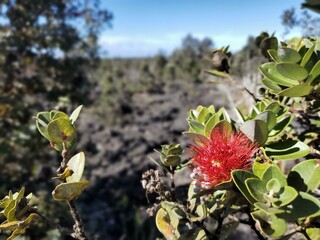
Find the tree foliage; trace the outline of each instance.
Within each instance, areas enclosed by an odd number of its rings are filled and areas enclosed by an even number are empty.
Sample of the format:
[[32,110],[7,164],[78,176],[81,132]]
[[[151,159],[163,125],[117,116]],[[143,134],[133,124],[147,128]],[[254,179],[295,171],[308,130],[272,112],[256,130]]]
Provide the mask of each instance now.
[[[99,0],[88,1],[82,0],[71,1],[49,0],[2,0],[0,4],[0,135],[0,190],[8,190],[8,178],[12,189],[21,184],[29,185],[31,180],[41,181],[42,176],[51,171],[47,164],[48,159],[56,158],[55,154],[45,151],[44,141],[36,137],[36,130],[34,126],[34,119],[30,116],[35,116],[38,109],[57,108],[65,108],[69,102],[68,110],[78,103],[89,105],[95,99],[92,90],[93,82],[91,72],[98,62],[98,50],[97,40],[101,30],[109,24],[113,15],[108,11],[100,8]],[[45,164],[39,166],[39,161]]]

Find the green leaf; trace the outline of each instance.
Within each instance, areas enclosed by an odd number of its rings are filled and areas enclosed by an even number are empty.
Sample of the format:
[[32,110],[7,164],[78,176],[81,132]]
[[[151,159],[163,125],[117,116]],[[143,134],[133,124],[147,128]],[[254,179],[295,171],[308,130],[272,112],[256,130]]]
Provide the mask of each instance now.
[[289,221],[293,221],[315,215],[318,215],[320,212],[320,200],[315,197],[311,195],[304,192],[299,192],[299,194],[293,202],[286,208],[286,212],[279,214],[278,216]]
[[309,74],[309,76],[306,81],[306,84],[312,84],[312,83],[320,74],[320,59],[314,66]]
[[275,69],[276,63],[272,62],[270,63],[266,63],[259,66],[259,69],[260,71],[264,76],[265,77],[269,79],[275,83],[282,86],[291,87],[300,84],[300,82],[289,78],[287,78],[282,75]]
[[295,50],[291,48],[283,47],[278,49],[278,57],[281,62],[296,63],[300,61],[301,59],[301,57],[299,53]]
[[259,47],[261,50],[262,54],[266,57],[268,57],[268,52],[266,52],[270,49],[277,49],[278,47],[278,41],[276,37],[270,36],[272,37],[267,37],[262,40],[259,46]]
[[266,88],[271,90],[272,93],[277,93],[283,90],[282,89],[276,82],[275,82],[266,77],[265,76],[262,80],[262,85],[266,87]]
[[[77,138],[76,137],[72,139],[71,140],[66,142],[66,146],[67,150],[71,150],[75,145],[77,141]],[[63,144],[61,143],[53,143],[54,148],[58,151],[61,152],[63,149]]]
[[279,92],[278,93],[279,96],[298,97],[301,97],[306,96],[312,93],[314,88],[314,86],[305,84],[299,84],[299,85],[291,87]]
[[269,180],[266,186],[266,188],[269,192],[271,191],[275,192],[279,192],[282,186],[281,185],[278,179],[274,178],[270,180]]
[[36,119],[36,125],[38,130],[45,138],[49,140],[49,137],[47,129],[48,125],[50,121],[50,113],[48,112],[41,112],[37,114]]
[[168,212],[162,208],[160,208],[157,213],[156,218],[156,225],[159,231],[164,235],[166,239],[170,240],[174,240],[178,239],[180,234],[179,234],[177,230],[171,223],[171,221]]
[[223,120],[219,122],[215,125],[214,129],[219,129],[222,133],[227,135],[227,139],[228,138],[231,136],[232,132],[232,128],[231,124],[227,121],[225,120]]
[[208,69],[206,70],[205,71],[205,72],[215,76],[226,78],[229,78],[230,76],[228,73],[219,71],[217,70],[212,70]]
[[278,62],[280,61],[280,58],[278,56],[278,51],[274,49],[271,49],[267,50],[267,51],[269,55],[273,61]]
[[286,186],[287,184],[285,175],[282,172],[278,166],[274,163],[269,167],[267,168],[262,177],[262,181],[266,184],[271,180],[273,179],[277,179],[279,182],[281,186]]
[[205,123],[206,119],[207,120],[206,118],[209,113],[209,110],[208,109],[204,107],[204,108],[201,109],[199,113],[197,118],[197,122],[201,123]]
[[249,192],[254,199],[259,202],[266,202],[265,198],[264,197],[268,192],[266,188],[266,184],[262,181],[260,179],[254,178],[250,178],[245,181],[245,185],[246,185]]
[[271,158],[272,158],[276,160],[292,160],[301,158],[307,156],[310,152],[309,146],[300,141],[288,139],[282,141],[271,144],[265,147],[266,154]]
[[20,221],[12,221],[10,222],[6,222],[1,224],[0,226],[0,230],[3,231],[14,231],[17,227],[18,229],[18,225]]
[[248,190],[246,184],[245,186],[245,181],[250,178],[256,178],[256,176],[252,173],[248,171],[242,170],[236,170],[232,171],[232,178],[235,184],[240,191],[243,195],[248,201],[248,202],[252,204],[256,202],[256,201],[252,196]]
[[211,131],[214,127],[220,120],[220,116],[216,113],[215,114],[211,116],[211,117],[207,122],[205,126],[205,132],[206,136],[210,136]]
[[307,228],[306,231],[307,235],[308,233],[309,238],[314,240],[318,240],[320,239],[319,235],[320,237],[320,228]]
[[67,165],[73,172],[73,174],[65,179],[68,182],[76,182],[80,181],[83,174],[85,163],[85,156],[83,152],[80,152],[72,157],[67,164]]
[[195,133],[202,134],[203,136],[204,132],[204,125],[194,120],[189,119],[187,120],[188,122],[190,127],[189,131],[194,131]]
[[304,55],[301,61],[300,66],[304,67],[309,60],[313,53],[315,48],[315,44],[313,44]]
[[319,187],[320,183],[320,167],[319,160],[315,159],[311,160],[306,160],[298,164],[292,168],[288,176],[287,180],[289,185],[293,187],[299,191],[313,191]]
[[274,214],[283,213],[286,211],[284,210],[279,208],[271,207],[268,205],[264,203],[260,202],[256,202],[255,204],[254,202],[254,206],[260,210],[261,210],[268,214]]
[[290,203],[298,196],[298,193],[293,187],[289,186],[284,186],[281,190],[277,195],[277,200],[274,201],[273,204],[278,207],[282,207],[289,204]]
[[51,141],[55,143],[61,143],[65,142],[70,141],[76,137],[76,133],[74,128],[70,121],[68,119],[62,118],[58,118],[58,119],[51,121],[48,126],[48,134],[50,138]]
[[74,110],[70,116],[70,118],[69,118],[71,122],[72,126],[74,124],[78,117],[80,113],[83,106],[84,105],[81,105],[79,106]]
[[260,120],[261,120],[267,123],[268,127],[268,130],[271,131],[275,125],[276,123],[276,114],[274,112],[270,111],[265,111],[261,113],[256,116],[255,119]]
[[199,204],[196,209],[196,212],[195,212],[197,216],[196,219],[196,220],[194,219],[196,218],[192,218],[192,222],[193,221],[200,221],[206,218],[208,214],[207,207],[205,205],[201,204]]
[[8,240],[12,240],[18,236],[25,233],[25,228],[19,228],[15,229],[7,239]]
[[272,102],[268,104],[268,105],[265,109],[266,111],[269,110],[275,113],[275,114],[279,114],[277,113],[279,112],[281,107],[280,106],[278,102]]
[[52,193],[54,199],[58,201],[66,200],[70,201],[78,197],[87,186],[88,186],[89,182],[90,181],[84,180],[82,181],[76,182],[62,183],[57,186],[56,187]]
[[6,207],[3,212],[4,216],[7,217],[8,217],[9,212],[13,209],[15,209],[16,203],[16,201],[15,200],[11,200],[10,202]]
[[262,177],[264,173],[271,165],[271,163],[262,161],[264,162],[259,161],[262,159],[256,159],[253,164],[252,169],[252,170],[255,175],[261,179],[262,179]]
[[283,118],[282,120],[278,122],[277,123],[274,127],[270,132],[268,141],[271,140],[276,137],[281,135],[289,125],[292,121],[294,118],[294,116],[293,115]]
[[287,78],[292,79],[297,81],[301,81],[307,78],[308,76],[308,71],[303,67],[295,63],[279,63],[275,65],[275,67],[279,74]]
[[268,138],[268,127],[267,123],[261,120],[248,120],[250,121],[246,121],[240,128],[240,129],[251,141],[255,142],[256,141],[262,147],[267,140]]
[[285,211],[285,210],[277,208],[271,207],[264,203],[260,202],[256,202],[255,204],[254,202],[254,206],[268,214],[275,214],[284,213]]
[[59,111],[55,111],[54,114],[50,115],[52,116],[51,121],[55,120],[59,118],[63,118],[69,120],[69,118],[67,114],[63,112]]
[[273,214],[268,214],[261,210],[257,210],[259,211],[252,212],[251,214],[254,219],[259,223],[258,227],[268,236],[273,238],[277,238],[281,236],[286,233],[287,229],[287,225],[285,220],[278,218]]

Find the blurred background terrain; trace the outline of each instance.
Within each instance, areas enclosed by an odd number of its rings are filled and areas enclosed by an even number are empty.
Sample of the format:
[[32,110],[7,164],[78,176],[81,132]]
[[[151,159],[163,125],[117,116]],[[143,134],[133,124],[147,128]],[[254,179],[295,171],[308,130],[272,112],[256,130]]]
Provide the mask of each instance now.
[[[232,113],[235,106],[243,110],[253,105],[253,99],[243,88],[254,91],[260,79],[257,66],[265,61],[255,43],[255,37],[265,30],[282,34],[319,34],[317,26],[319,19],[299,9],[301,1],[293,1],[293,9],[290,4],[278,6],[264,4],[266,9],[276,8],[275,17],[254,15],[252,21],[261,22],[263,27],[237,24],[236,1],[232,1],[222,8],[211,8],[211,19],[201,23],[193,13],[192,7],[199,4],[188,0],[186,6],[179,11],[176,5],[171,8],[166,1],[158,8],[159,15],[153,15],[153,7],[143,1],[131,1],[132,7],[127,1],[65,0],[0,0],[0,199],[10,190],[17,191],[23,186],[37,196],[38,206],[49,218],[68,226],[72,224],[65,205],[52,199],[51,192],[54,188],[53,177],[58,166],[59,156],[40,135],[36,130],[34,116],[39,112],[56,108],[70,113],[78,105],[84,105],[77,127],[79,134],[78,144],[73,153],[83,150],[87,158],[85,176],[90,182],[90,186],[77,201],[85,227],[92,239],[155,239],[158,235],[153,222],[145,213],[148,203],[140,183],[141,173],[154,166],[149,157],[157,158],[153,149],[159,149],[161,144],[180,143],[186,147],[188,143],[181,133],[187,129],[186,119],[189,109],[201,105],[213,105],[218,108],[223,106]],[[212,78],[203,72],[211,66],[210,50],[234,43],[233,54],[230,61],[234,84],[212,84]],[[65,239],[58,231],[43,224],[39,224],[29,229],[24,239]],[[169,27],[173,12],[177,14],[175,22],[183,22],[181,11],[191,16],[194,24],[186,22],[183,27],[172,22],[172,32],[180,30],[174,39],[166,37],[161,29]],[[125,18],[130,12],[141,15],[140,21],[149,22],[148,17],[154,20],[150,25],[141,26],[133,19]],[[182,176],[176,180],[178,185],[185,185],[186,178]],[[222,28],[232,37],[221,37],[218,33]],[[195,31],[207,28],[209,38]],[[241,14],[247,17],[251,11],[240,8]],[[234,41],[232,33],[242,36],[240,41]],[[137,29],[129,25],[135,23],[142,31],[136,33]],[[255,6],[253,0],[244,5]],[[234,25],[231,30],[226,25],[230,22]],[[162,10],[168,8],[168,18]],[[209,28],[215,22],[220,23]],[[267,25],[269,18],[271,26]],[[156,35],[151,35],[158,30]]]

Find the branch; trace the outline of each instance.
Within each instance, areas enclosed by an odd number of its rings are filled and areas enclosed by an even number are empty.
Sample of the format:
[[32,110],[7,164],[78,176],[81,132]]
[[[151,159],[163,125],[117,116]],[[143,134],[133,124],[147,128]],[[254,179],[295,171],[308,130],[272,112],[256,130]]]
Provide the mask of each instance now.
[[80,216],[76,207],[73,200],[69,201],[67,201],[68,205],[69,205],[70,211],[75,223],[73,227],[74,233],[71,235],[75,238],[81,240],[88,240],[88,238],[86,237],[84,229]]

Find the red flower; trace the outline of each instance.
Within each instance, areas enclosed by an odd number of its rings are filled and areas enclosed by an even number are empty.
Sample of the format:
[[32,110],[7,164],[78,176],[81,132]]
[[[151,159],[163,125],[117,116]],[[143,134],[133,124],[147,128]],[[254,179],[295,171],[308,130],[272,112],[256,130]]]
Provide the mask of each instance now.
[[236,169],[248,169],[251,167],[251,163],[250,159],[255,151],[256,151],[258,146],[250,140],[241,132],[233,132],[229,135],[227,131],[214,128],[211,133],[210,139],[203,140],[199,140],[197,145],[191,145],[193,160],[191,178],[195,180],[196,186],[205,189],[210,189],[224,181],[229,181],[231,178],[231,172]]

